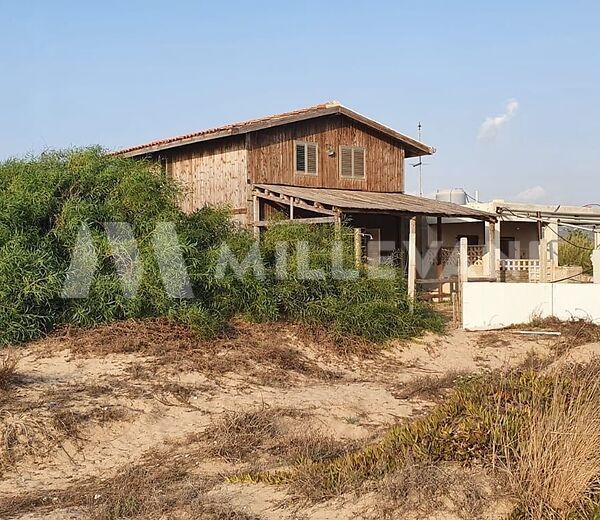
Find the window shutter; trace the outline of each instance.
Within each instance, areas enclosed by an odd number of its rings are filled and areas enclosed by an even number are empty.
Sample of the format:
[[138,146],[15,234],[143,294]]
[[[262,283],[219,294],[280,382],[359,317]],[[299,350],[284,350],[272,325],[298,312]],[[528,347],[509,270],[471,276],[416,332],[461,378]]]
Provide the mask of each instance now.
[[364,178],[365,174],[365,152],[364,148],[353,148],[353,176],[359,178]]
[[341,177],[352,177],[352,148],[348,147],[341,147],[340,154],[340,159]]
[[296,171],[301,172],[306,172],[306,149],[304,144],[296,144]]
[[317,174],[317,144],[310,144],[306,143],[306,173],[311,174]]

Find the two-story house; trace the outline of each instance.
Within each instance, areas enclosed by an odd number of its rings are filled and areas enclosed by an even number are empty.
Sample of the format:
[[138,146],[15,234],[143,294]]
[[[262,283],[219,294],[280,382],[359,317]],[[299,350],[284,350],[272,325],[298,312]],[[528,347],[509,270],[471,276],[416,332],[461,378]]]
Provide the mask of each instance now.
[[433,154],[434,148],[355,112],[336,102],[331,102],[299,110],[201,131],[120,150],[116,153],[131,157],[144,157],[160,161],[166,173],[178,182],[182,190],[181,208],[190,212],[205,205],[228,205],[238,221],[257,230],[270,224],[270,217],[277,213],[288,219],[317,223],[348,223],[363,237],[370,239],[370,245],[365,248],[374,262],[379,258],[379,242],[392,243],[394,249],[401,250],[409,239],[410,218],[419,217],[468,217],[490,221],[490,214],[467,207],[405,194],[405,159]]

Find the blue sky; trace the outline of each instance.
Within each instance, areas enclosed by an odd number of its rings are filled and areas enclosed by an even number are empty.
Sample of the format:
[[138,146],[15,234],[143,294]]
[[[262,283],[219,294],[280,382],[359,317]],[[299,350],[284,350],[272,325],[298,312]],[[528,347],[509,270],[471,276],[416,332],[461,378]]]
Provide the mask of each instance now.
[[[200,2],[106,1],[93,3],[57,1],[1,2],[0,61],[0,159],[53,148],[94,144],[115,148],[257,116],[266,115],[333,99],[412,136],[419,121],[423,123],[423,140],[439,150],[424,166],[424,192],[454,187],[480,191],[482,199],[499,198],[568,203],[600,203],[600,29],[600,4],[593,2],[344,2]],[[417,169],[407,166],[407,191],[417,191]]]

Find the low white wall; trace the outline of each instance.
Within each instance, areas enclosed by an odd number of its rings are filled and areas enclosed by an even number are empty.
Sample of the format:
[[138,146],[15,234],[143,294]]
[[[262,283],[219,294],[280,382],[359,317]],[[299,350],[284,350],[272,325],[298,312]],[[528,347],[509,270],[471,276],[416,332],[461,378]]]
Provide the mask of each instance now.
[[544,317],[554,316],[560,319],[583,318],[600,323],[600,284],[562,284],[540,283],[511,283],[469,282],[463,284],[463,327],[468,330],[489,330],[529,322],[535,316]]

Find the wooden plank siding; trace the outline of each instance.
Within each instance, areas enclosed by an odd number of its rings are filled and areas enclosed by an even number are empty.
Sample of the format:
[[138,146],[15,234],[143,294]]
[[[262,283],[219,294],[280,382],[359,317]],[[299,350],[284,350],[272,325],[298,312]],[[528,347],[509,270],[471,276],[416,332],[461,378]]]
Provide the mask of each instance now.
[[[248,134],[248,174],[252,183],[274,184],[384,192],[404,192],[404,151],[401,145],[388,136],[352,120],[345,116],[336,114],[267,129]],[[366,172],[365,179],[349,179],[340,177],[339,159],[340,146],[355,146],[364,147],[366,152]],[[318,175],[305,175],[294,173],[294,144],[296,140],[318,143]],[[330,147],[336,154],[330,157],[327,152]]]
[[235,136],[205,143],[200,143],[179,148],[161,155],[168,158],[168,173],[176,182],[181,190],[181,206],[184,211],[191,212],[206,205],[227,205],[232,209],[235,215],[244,215],[238,219],[244,221],[247,210],[247,150],[244,136]]
[[[239,222],[250,224],[252,219],[251,185],[260,183],[307,187],[332,188],[379,192],[404,192],[404,150],[401,143],[389,136],[340,114],[334,114],[259,130],[249,133],[224,137],[209,141],[190,144],[151,154],[156,158],[167,159],[167,171],[181,189],[181,206],[184,211],[191,212],[206,205],[227,205],[233,210],[234,216]],[[365,148],[365,179],[341,178],[339,160],[340,146],[356,146]],[[295,141],[317,142],[318,146],[317,156],[318,164],[317,175],[295,173],[294,168]],[[270,215],[269,205],[264,205],[265,215]],[[332,156],[328,155],[328,148],[336,153]]]

